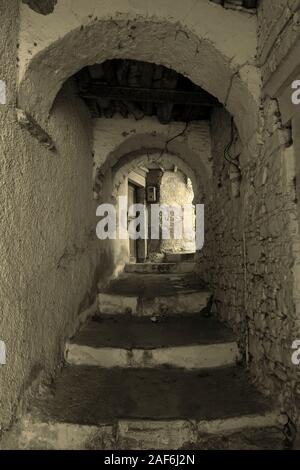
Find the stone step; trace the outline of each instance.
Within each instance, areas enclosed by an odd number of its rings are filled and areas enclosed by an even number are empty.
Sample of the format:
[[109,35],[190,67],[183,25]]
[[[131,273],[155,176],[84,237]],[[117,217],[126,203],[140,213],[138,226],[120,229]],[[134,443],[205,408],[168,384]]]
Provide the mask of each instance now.
[[146,317],[139,317],[128,315],[117,315],[100,317],[88,323],[66,346],[66,359],[70,364],[95,365],[102,367],[133,367],[138,368],[147,367],[157,367],[166,365],[191,369],[212,368],[235,364],[239,358],[238,346],[234,339],[232,332],[214,319],[196,315],[180,317],[167,317],[155,322]]
[[191,449],[237,448],[246,449],[280,448],[282,444],[282,435],[277,426],[278,418],[265,398],[250,384],[248,375],[239,367],[233,367],[210,370],[195,373],[172,368],[162,369],[104,369],[88,366],[67,366],[57,378],[51,389],[32,404],[28,413],[10,435],[10,439],[5,448],[30,449]]
[[132,273],[149,274],[153,273],[160,274],[181,274],[190,273],[195,270],[195,263],[193,262],[169,263],[130,263],[125,265],[125,273]]
[[168,263],[174,263],[189,262],[193,262],[195,258],[195,252],[182,252],[176,253],[170,252],[166,252],[164,257],[164,261]]
[[134,273],[123,273],[118,279],[112,280],[105,289],[101,289],[98,295],[98,300],[99,312],[103,314],[116,314],[127,313],[144,316],[185,314],[198,313],[206,309],[212,296],[203,283],[194,274],[146,274],[142,275]]

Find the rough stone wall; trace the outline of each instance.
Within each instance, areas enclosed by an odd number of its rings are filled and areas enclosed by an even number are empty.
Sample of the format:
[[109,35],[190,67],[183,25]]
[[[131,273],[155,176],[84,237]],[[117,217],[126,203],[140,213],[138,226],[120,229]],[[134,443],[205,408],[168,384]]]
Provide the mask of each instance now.
[[[289,65],[285,63],[288,54],[299,38],[300,28],[300,0],[260,0],[258,12],[258,59],[261,66],[263,82],[265,84],[269,81],[276,70],[281,66],[288,69]],[[295,60],[294,66],[299,66],[299,63]],[[282,73],[288,75],[289,70],[286,70]]]
[[[261,201],[257,205],[260,230],[256,229],[260,241],[252,244],[252,254],[249,261],[250,283],[254,283],[254,268],[256,268],[257,299],[251,297],[248,303],[253,314],[250,341],[257,352],[252,367],[261,380],[279,400],[283,409],[294,423],[299,421],[300,369],[291,362],[291,346],[294,340],[300,337],[299,268],[300,264],[299,238],[299,212],[297,162],[298,145],[300,138],[300,125],[293,121],[291,130],[288,122],[283,126],[281,111],[275,94],[282,88],[290,89],[290,80],[299,64],[300,28],[300,0],[282,0],[275,2],[261,0],[258,15],[258,60],[262,68],[263,90],[263,114],[264,130],[262,136],[262,148],[253,181],[253,189]],[[252,239],[256,228],[252,222],[250,235]],[[256,325],[256,335],[252,325]],[[286,99],[290,100],[289,91]]]
[[[236,177],[232,178],[232,166],[225,158],[226,146],[230,140],[230,116],[223,110],[214,111],[211,124],[213,171],[213,198],[206,209],[206,223],[205,246],[200,258],[205,268],[203,274],[210,283],[214,298],[213,311],[231,324],[238,334],[244,356],[257,382],[280,406],[283,412],[287,414],[286,425],[290,422],[296,423],[299,418],[300,369],[292,363],[292,342],[300,336],[299,279],[299,237],[296,165],[296,159],[300,128],[293,122],[293,146],[291,130],[281,122],[280,110],[276,99],[265,96],[262,103],[260,142],[257,154],[247,158],[239,140],[230,149],[230,156],[238,155],[242,178],[238,192]],[[275,70],[285,64],[285,55],[293,46],[298,23],[296,10],[300,2],[287,1],[273,2],[262,0],[259,12],[259,60],[262,66],[263,83],[267,84],[272,81]]]
[[[242,351],[245,351],[245,326],[244,293],[243,253],[242,224],[242,210],[241,198],[235,196],[230,178],[232,166],[227,160],[229,156],[225,152],[232,140],[231,128],[232,124],[231,116],[223,109],[215,109],[211,121],[212,156],[213,162],[212,196],[205,203],[205,239],[203,249],[199,256],[199,272],[204,279],[209,282],[214,297],[213,312],[231,325],[237,333]],[[240,141],[232,143],[229,150],[232,159],[240,153]]]
[[97,278],[95,274],[97,262],[96,246],[93,241],[95,230],[95,217],[92,202],[92,155],[89,119],[85,107],[74,98],[72,87],[66,86],[56,99],[49,123],[48,130],[56,144],[57,152],[51,152],[40,145],[27,131],[22,129],[17,122],[16,110],[17,48],[19,5],[18,0],[0,0],[1,27],[0,50],[0,75],[7,83],[7,104],[0,106],[1,197],[1,242],[0,246],[1,268],[0,297],[0,337],[7,345],[7,364],[0,367],[0,423],[2,431],[7,427],[16,411],[17,403],[44,373],[50,376],[60,362],[66,337],[72,332],[78,313],[88,307],[93,299],[92,289]]
[[297,396],[295,378],[296,370],[291,361],[291,346],[294,340],[295,305],[293,272],[295,264],[295,253],[298,243],[297,211],[295,189],[295,156],[289,140],[289,133],[281,128],[276,102],[265,102],[265,128],[263,134],[263,148],[254,168],[249,167],[244,176],[251,182],[245,198],[245,226],[247,249],[247,278],[246,309],[248,318],[250,365],[262,386],[266,388],[281,403],[284,410],[295,417],[294,405]]
[[276,101],[265,102],[261,152],[252,162],[244,159],[242,146],[238,139],[229,151],[231,157],[238,155],[242,174],[240,185],[240,196],[236,195],[235,187],[230,177],[231,164],[225,159],[227,143],[231,141],[231,117],[223,110],[214,111],[211,124],[213,168],[213,198],[206,210],[205,246],[203,251],[204,275],[210,284],[214,297],[213,312],[232,325],[237,334],[244,357],[258,383],[295,423],[298,415],[297,406],[299,399],[299,370],[292,363],[292,342],[299,337],[299,314],[294,304],[299,294],[299,286],[295,289],[295,276],[299,270],[296,252],[299,252],[299,243],[295,186],[295,153],[290,141],[290,131],[281,125]]
[[[186,176],[180,171],[165,171],[162,178],[160,188],[160,204],[172,205],[177,204],[182,208],[186,204],[192,204],[194,197],[192,186],[188,184]],[[185,236],[181,239],[172,238],[168,240],[161,240],[161,250],[173,252],[188,251],[195,251],[195,243],[192,237]],[[171,237],[174,236],[174,224],[175,218],[171,217],[170,223],[171,231]],[[182,215],[176,222],[183,223]]]

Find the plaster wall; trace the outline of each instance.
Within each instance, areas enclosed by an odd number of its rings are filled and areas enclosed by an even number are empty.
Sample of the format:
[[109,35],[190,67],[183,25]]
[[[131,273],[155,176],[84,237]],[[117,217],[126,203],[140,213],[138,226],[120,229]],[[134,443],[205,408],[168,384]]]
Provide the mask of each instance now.
[[2,431],[8,426],[22,400],[40,379],[50,376],[61,362],[65,340],[72,333],[79,313],[93,303],[95,284],[101,274],[101,266],[98,270],[97,247],[95,239],[95,215],[92,200],[92,156],[90,119],[85,106],[75,98],[71,83],[65,86],[55,101],[49,122],[49,129],[56,143],[57,152],[51,152],[43,147],[26,131],[18,125],[16,113],[17,89],[17,42],[19,22],[19,2],[0,0],[1,29],[0,52],[1,57],[0,75],[7,83],[7,103],[0,106],[1,135],[0,142],[2,160],[1,169],[1,236],[0,248],[1,266],[0,299],[1,310],[0,319],[0,337],[7,345],[7,364],[0,367],[0,425]]

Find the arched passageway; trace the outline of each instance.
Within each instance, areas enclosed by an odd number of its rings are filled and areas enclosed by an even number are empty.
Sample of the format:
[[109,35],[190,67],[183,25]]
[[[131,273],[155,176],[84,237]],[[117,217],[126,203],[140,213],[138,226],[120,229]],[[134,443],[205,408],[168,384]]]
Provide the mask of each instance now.
[[[134,7],[128,2],[116,7],[115,2],[111,2],[104,7],[93,0],[88,0],[83,9],[77,1],[72,6],[72,15],[68,23],[59,21],[68,9],[68,4],[59,3],[52,14],[47,19],[47,28],[42,18],[27,7],[23,6],[24,16],[22,41],[20,51],[20,74],[19,107],[31,114],[39,121],[47,118],[55,98],[62,85],[69,77],[86,66],[104,62],[108,59],[119,58],[141,60],[166,66],[187,77],[219,100],[234,117],[241,136],[245,144],[250,144],[258,129],[259,89],[259,73],[254,64],[256,49],[256,18],[241,13],[222,10],[208,0],[196,3],[191,0],[183,7],[172,7],[172,2],[169,0],[169,6],[173,11],[172,16],[168,15],[168,2],[162,7],[141,2],[139,7]],[[233,38],[242,33],[247,39],[247,47],[241,49]],[[31,49],[30,42],[35,42],[36,46]],[[205,26],[200,19],[206,17]],[[95,43],[100,44],[99,48],[94,47]]]
[[[112,59],[121,59],[142,61],[146,63],[159,64],[183,75],[223,104],[233,117],[242,145],[239,146],[239,165],[245,167],[258,150],[259,103],[260,97],[259,82],[259,72],[253,63],[256,52],[256,25],[255,18],[237,11],[229,12],[206,0],[196,4],[191,1],[190,8],[187,4],[183,10],[176,6],[171,17],[167,13],[168,7],[149,6],[142,2],[138,8],[127,3],[115,10],[114,2],[104,8],[93,1],[87,2],[83,9],[76,1],[72,8],[73,13],[68,23],[59,21],[59,17],[63,16],[67,5],[58,4],[47,20],[47,28],[41,27],[41,19],[36,17],[36,13],[24,6],[24,22],[21,26],[24,30],[23,41],[20,48],[20,69],[18,106],[47,130],[47,120],[56,95],[64,82],[69,78],[86,67],[104,63]],[[247,38],[247,48],[241,50],[232,38],[242,32]],[[96,194],[99,188],[97,181],[101,184],[102,172],[95,161],[96,181]],[[160,146],[156,144],[160,136],[150,137],[146,131],[147,148],[154,139],[154,149]],[[168,151],[176,147],[175,155],[181,143],[177,140],[168,144]],[[28,55],[28,37],[32,41],[36,37],[35,46]],[[231,164],[232,179],[240,179],[240,167],[237,173]],[[206,17],[208,28],[198,19]],[[211,183],[208,178],[202,178],[208,187]],[[225,146],[231,146],[230,135]],[[102,46],[94,48],[95,42]],[[93,133],[97,140],[97,130]],[[201,160],[194,164],[202,165]],[[52,78],[49,84],[49,72]],[[211,168],[205,168],[212,174]],[[197,156],[197,152],[194,148],[193,153]],[[188,165],[194,166],[189,160]],[[86,15],[89,10],[93,13]],[[209,161],[207,167],[211,166]]]
[[[114,1],[68,1],[57,3],[48,16],[41,16],[26,5],[21,6],[17,105],[19,121],[39,142],[26,135],[24,158],[24,208],[33,200],[34,206],[23,228],[26,235],[21,259],[25,266],[35,265],[34,279],[42,279],[38,289],[32,288],[33,269],[25,270],[19,292],[23,310],[30,311],[30,324],[35,325],[36,337],[8,383],[15,384],[6,402],[11,410],[33,368],[53,373],[64,349],[65,339],[71,337],[81,320],[95,313],[97,292],[101,313],[111,313],[114,307],[121,313],[152,317],[155,324],[159,313],[192,314],[199,310],[218,316],[233,327],[237,340],[226,336],[225,345],[209,364],[213,366],[234,365],[238,354],[244,359],[251,359],[251,368],[263,383],[266,357],[262,339],[264,334],[271,343],[267,359],[271,363],[278,359],[277,350],[273,351],[268,319],[261,315],[265,305],[285,305],[284,293],[276,295],[267,281],[256,275],[256,267],[260,262],[261,245],[266,248],[269,227],[257,228],[266,212],[265,205],[257,195],[257,189],[269,184],[264,162],[267,151],[276,149],[277,141],[263,148],[270,127],[276,112],[264,123],[262,118],[260,72],[256,65],[257,41],[257,20],[255,15],[236,10],[227,10],[209,0],[180,2]],[[158,300],[153,301],[144,282],[110,285],[107,291],[103,285],[111,275],[121,270],[129,257],[128,249],[109,241],[101,243],[95,237],[96,207],[103,202],[115,202],[130,173],[142,165],[145,170],[178,169],[192,180],[195,201],[205,204],[205,244],[195,261],[181,272],[172,266],[173,274],[184,274],[186,291],[173,280],[170,285],[176,294],[170,305],[170,287],[158,280],[148,284],[159,292]],[[155,79],[145,87],[138,79],[136,85],[117,83],[79,83],[86,71],[95,72],[113,61],[126,66],[143,62],[145,67],[160,68],[163,85],[153,92]],[[161,90],[169,97],[193,93],[209,100],[209,112],[186,119],[170,110],[164,101],[142,116],[136,109],[142,87],[156,101]],[[164,360],[178,367],[186,366],[181,354],[165,359],[140,351],[128,359],[128,351],[134,349],[131,343],[123,348],[116,365],[109,356],[109,366],[128,367],[162,365]],[[122,101],[117,93],[126,92],[125,106],[113,114],[105,102],[104,90],[115,94],[107,101]],[[95,93],[102,116],[92,116],[87,101],[95,100]],[[179,75],[180,82],[196,88],[171,88],[168,84]],[[76,343],[68,361],[92,361],[84,355],[76,358]],[[289,267],[285,266],[283,275],[272,274],[283,282],[290,281]],[[195,367],[203,367],[197,348],[197,357],[187,356]],[[197,285],[185,280],[192,269],[197,275]],[[221,374],[216,383],[238,386],[231,378],[227,382]],[[52,238],[54,223],[49,214],[56,214],[56,238]],[[271,371],[267,376],[270,387],[277,386]],[[98,366],[106,355],[100,347],[102,356],[92,358]],[[258,400],[267,417],[267,425],[273,422],[262,402]],[[183,419],[193,419],[191,410],[184,410]],[[51,211],[45,215],[43,210],[50,198]],[[117,299],[112,300],[110,288],[117,289]],[[32,339],[27,327],[23,326],[26,340]],[[242,392],[247,395],[247,383],[242,382]],[[136,293],[137,288],[146,292],[145,298]],[[292,328],[289,322],[285,332],[287,337]],[[240,47],[240,37],[245,38],[245,47]],[[67,208],[62,215],[59,211],[62,206]],[[276,324],[276,331],[280,336],[280,325]],[[184,342],[171,347],[187,346]],[[130,293],[124,300],[124,289]],[[82,96],[87,88],[90,96]],[[188,327],[190,332],[201,328]],[[213,323],[213,333],[219,328]]]
[[[204,174],[198,180],[193,170],[178,156],[156,150],[143,148],[138,152],[123,155],[103,177],[112,182],[106,187],[107,195],[101,194],[101,200],[108,200],[110,193],[118,212],[119,201],[122,197],[128,198],[133,189],[136,195],[134,201],[130,199],[130,203],[143,204],[148,215],[147,220],[147,227],[143,228],[144,232],[140,239],[130,243],[129,239],[122,242],[118,240],[115,244],[114,253],[119,265],[116,269],[122,269],[124,264],[130,260],[142,262],[149,260],[163,260],[166,253],[181,252],[195,252],[194,214],[192,226],[183,227],[184,206],[192,205],[191,209],[194,213],[194,204],[204,197],[204,188],[200,186],[199,181],[204,180]],[[156,194],[152,203],[162,206],[167,205],[179,208],[178,221],[181,225],[179,235],[174,234],[174,227],[169,219],[172,215],[168,214],[166,222],[168,229],[172,232],[170,240],[160,240],[151,243],[151,234],[148,235],[151,225],[150,217],[151,203],[147,194],[149,186],[155,189]],[[197,191],[195,195],[193,188]]]
[[[63,130],[56,125],[56,113],[64,114],[64,104],[59,105],[61,88],[74,96],[79,93],[73,76],[87,67],[114,59],[141,61],[162,66],[182,75],[222,104],[233,117],[234,123],[222,108],[212,110],[211,122],[207,118],[186,125],[185,121],[162,125],[152,115],[137,121],[116,116],[111,119],[97,118],[91,120],[91,134],[85,136],[93,154],[90,164],[90,176],[86,175],[83,183],[79,171],[74,178],[79,185],[94,188],[94,211],[101,201],[112,200],[114,172],[123,158],[130,159],[145,151],[154,154],[164,152],[173,163],[181,165],[186,174],[191,172],[196,201],[205,203],[208,216],[206,227],[208,238],[198,267],[207,282],[211,282],[211,266],[216,266],[215,228],[222,203],[226,201],[231,215],[226,243],[231,240],[233,229],[237,234],[238,243],[241,243],[241,221],[236,207],[244,201],[234,199],[231,184],[228,180],[228,171],[236,167],[229,160],[238,156],[241,168],[256,154],[259,117],[259,73],[254,64],[256,49],[256,22],[254,17],[237,11],[229,12],[208,1],[190,2],[181,7],[170,1],[164,2],[164,7],[141,1],[138,7],[129,2],[109,2],[104,5],[89,0],[83,4],[79,1],[72,2],[72,14],[68,14],[70,2],[58,2],[50,16],[42,17],[23,4],[21,8],[19,80],[18,106],[32,124],[34,134],[45,131],[54,144],[57,154],[53,161],[62,177],[70,172],[64,164],[64,154],[68,152],[67,140],[81,128],[80,122],[74,122],[74,129]],[[92,224],[82,230],[82,236],[92,239],[84,250],[79,247],[84,259],[78,273],[85,272],[96,264],[93,282],[102,281],[125,261],[124,252],[118,254],[112,243],[101,244],[94,240],[95,228]],[[94,292],[89,275],[83,282],[88,293],[80,303],[79,311],[90,307]],[[213,274],[216,300],[224,291],[223,269]],[[231,38],[242,34],[247,37],[247,48],[240,50],[237,41]],[[220,315],[227,319],[226,299],[219,304]],[[68,314],[67,329],[73,328],[73,316]],[[82,155],[75,152],[73,161],[75,168]],[[66,266],[64,273],[66,279],[72,279],[72,274]],[[77,208],[74,200],[74,207],[71,211],[75,221]],[[77,247],[75,236],[69,245]],[[81,282],[78,275],[74,287]],[[224,157],[224,148],[231,154]],[[236,317],[243,306],[238,305]],[[217,190],[220,184],[223,188],[219,194]],[[243,332],[244,322],[238,329]],[[60,21],[67,16],[69,21]],[[215,123],[213,132],[210,123]],[[70,259],[66,254],[62,259]],[[59,198],[58,205],[64,200]]]

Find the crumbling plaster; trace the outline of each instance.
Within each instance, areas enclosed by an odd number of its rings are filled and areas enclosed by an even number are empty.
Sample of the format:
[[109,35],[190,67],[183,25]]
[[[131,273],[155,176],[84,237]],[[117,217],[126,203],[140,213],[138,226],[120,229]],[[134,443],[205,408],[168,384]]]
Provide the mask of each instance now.
[[[19,106],[41,122],[46,120],[57,92],[68,77],[86,65],[103,62],[107,59],[118,58],[136,59],[165,65],[188,77],[220,100],[234,116],[241,135],[250,152],[255,140],[258,123],[258,112],[260,92],[260,74],[255,64],[256,48],[256,16],[242,12],[225,10],[207,0],[196,2],[189,0],[183,3],[170,1],[158,2],[119,0],[102,1],[88,0],[84,2],[71,0],[58,3],[53,13],[45,17],[34,12],[27,5],[22,5],[19,56],[20,67],[19,82]],[[243,38],[243,48],[240,47],[240,38]]]

